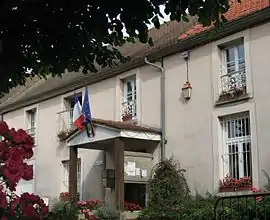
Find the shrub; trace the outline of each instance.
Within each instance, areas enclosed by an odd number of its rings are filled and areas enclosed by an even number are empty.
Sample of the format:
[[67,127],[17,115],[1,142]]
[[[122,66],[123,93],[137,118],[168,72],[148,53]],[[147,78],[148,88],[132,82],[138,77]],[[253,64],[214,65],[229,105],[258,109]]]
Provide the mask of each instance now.
[[96,216],[98,220],[116,220],[120,219],[120,213],[116,210],[112,208],[106,207],[102,207],[98,208],[98,209],[94,211],[94,215]]
[[52,208],[52,210],[47,217],[46,220],[69,220],[78,219],[79,213],[80,213],[78,208],[75,202],[61,201],[57,202],[56,202]]
[[46,216],[48,212],[48,208],[43,201],[39,196],[27,193],[24,193],[20,196],[16,195],[15,193],[18,182],[22,179],[27,181],[33,179],[33,167],[27,164],[26,160],[31,158],[33,155],[33,151],[34,143],[32,137],[28,135],[26,131],[21,129],[16,130],[13,128],[10,129],[6,123],[3,120],[0,124],[0,136],[2,136],[2,140],[0,143],[0,219],[42,219]]

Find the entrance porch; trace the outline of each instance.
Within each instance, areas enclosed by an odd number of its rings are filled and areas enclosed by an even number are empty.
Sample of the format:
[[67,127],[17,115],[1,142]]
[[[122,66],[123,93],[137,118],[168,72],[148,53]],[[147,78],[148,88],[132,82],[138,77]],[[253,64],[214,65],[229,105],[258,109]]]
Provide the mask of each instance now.
[[[100,175],[100,184],[102,184],[104,188],[104,200],[106,205],[113,206],[124,212],[125,190],[127,199],[136,198],[141,201],[140,195],[145,192],[145,188],[141,187],[142,184],[146,184],[148,180],[150,171],[153,165],[159,161],[159,154],[158,147],[161,139],[160,134],[160,130],[153,128],[120,122],[98,119],[94,119],[95,136],[89,136],[85,130],[81,131],[77,131],[67,138],[67,143],[70,153],[69,158],[70,162],[69,173],[69,193],[72,199],[77,199],[77,168],[78,148],[99,150],[103,150],[105,154],[104,165],[104,170],[102,175]],[[137,184],[133,190],[137,192],[137,196],[127,192],[133,191],[131,188]]]

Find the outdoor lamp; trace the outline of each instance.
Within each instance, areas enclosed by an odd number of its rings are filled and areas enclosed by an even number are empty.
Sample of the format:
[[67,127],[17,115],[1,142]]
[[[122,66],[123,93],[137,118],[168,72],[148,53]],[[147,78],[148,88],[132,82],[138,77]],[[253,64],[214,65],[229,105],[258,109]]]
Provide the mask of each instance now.
[[183,97],[188,100],[191,98],[192,87],[190,83],[188,81],[183,85],[182,89]]

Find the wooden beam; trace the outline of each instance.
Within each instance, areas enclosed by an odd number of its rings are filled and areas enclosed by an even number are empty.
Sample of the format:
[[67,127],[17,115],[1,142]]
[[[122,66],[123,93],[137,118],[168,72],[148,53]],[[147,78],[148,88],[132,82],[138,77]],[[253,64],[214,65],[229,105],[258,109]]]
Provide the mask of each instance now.
[[69,189],[70,201],[77,201],[78,197],[77,196],[77,163],[78,151],[77,147],[69,147]]
[[124,210],[124,143],[121,139],[117,138],[116,137],[114,144],[114,149],[115,175],[115,202],[119,211],[123,212]]

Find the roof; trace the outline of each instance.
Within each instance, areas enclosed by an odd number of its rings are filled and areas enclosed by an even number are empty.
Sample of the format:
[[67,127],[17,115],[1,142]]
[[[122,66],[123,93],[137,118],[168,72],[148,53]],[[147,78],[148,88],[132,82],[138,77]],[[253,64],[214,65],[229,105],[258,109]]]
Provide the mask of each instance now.
[[[232,21],[248,15],[261,10],[270,6],[270,0],[242,0],[240,4],[237,0],[233,0],[231,4],[231,6],[227,13],[224,15],[228,21]],[[205,27],[204,26],[200,24],[196,24],[195,26],[191,28],[186,32],[180,35],[179,39],[184,39],[210,29],[214,28],[214,25],[209,26]]]
[[[32,99],[34,97],[38,97],[49,92],[53,90],[60,90],[64,87],[69,87],[71,92],[72,90],[82,87],[77,83],[83,81],[84,83],[91,83],[104,79],[105,78],[100,78],[102,74],[103,75],[107,74],[109,68],[100,71],[97,73],[93,73],[85,75],[81,73],[75,72],[64,73],[62,77],[48,77],[47,80],[42,79],[37,82],[32,83],[30,87],[26,86],[24,87],[20,86],[20,97],[17,92],[18,91],[17,87],[12,89],[9,94],[4,96],[0,101],[0,111],[10,105],[16,102],[20,102],[24,104],[26,100]],[[149,31],[149,35],[153,38],[154,47],[138,42],[134,44],[128,43],[118,49],[126,56],[130,56],[132,61],[131,62],[141,57],[151,53],[160,49],[160,48],[175,44],[178,40],[178,36],[196,24],[197,19],[191,17],[188,23],[184,22],[180,23],[175,21],[171,22],[165,23],[161,25],[160,29],[153,28]],[[34,84],[38,84],[38,86],[34,86]],[[108,78],[111,77],[108,73]],[[94,79],[99,78],[99,80]]]
[[[96,126],[100,125],[104,126],[121,130],[128,130],[133,131],[146,132],[158,134],[161,134],[161,130],[160,129],[147,126],[133,124],[125,122],[119,121],[107,120],[95,118],[93,120],[94,126]],[[78,131],[78,129],[74,129],[62,138],[61,140],[65,140],[67,139]]]
[[140,131],[144,132],[157,133],[157,134],[161,133],[161,130],[159,129],[147,126],[133,124],[120,121],[107,120],[101,119],[93,119],[93,123],[97,125],[102,125],[113,128],[125,130]]
[[[157,61],[167,56],[187,50],[195,48],[236,33],[252,27],[257,26],[270,21],[270,7],[268,6],[261,10],[252,10],[244,16],[232,20],[224,24],[221,29],[213,31],[197,31],[197,34],[193,34],[183,39],[179,40],[179,36],[194,29],[198,23],[196,18],[190,18],[190,22],[188,23],[169,22],[161,26],[159,30],[153,29],[150,30],[149,35],[152,36],[155,46],[153,47],[139,43],[133,44],[127,44],[119,49],[126,55],[130,55],[132,58],[130,62],[125,63],[113,68],[102,69],[101,72],[84,75],[80,73],[67,73],[61,78],[50,78],[46,81],[42,80],[21,92],[20,98],[10,98],[17,95],[12,93],[14,89],[11,91],[9,99],[0,99],[0,103],[5,100],[0,106],[0,114],[3,114],[13,110],[32,105],[75,90],[83,87],[87,84],[89,85],[117,75],[129,70],[139,67],[145,64],[144,59],[147,56],[149,61]],[[256,5],[260,4],[260,2],[264,2],[267,6],[268,0],[243,0],[242,4],[252,1]]]

